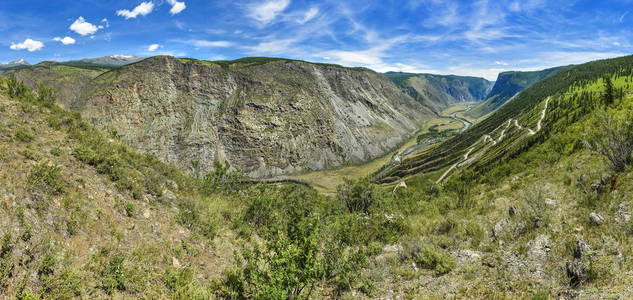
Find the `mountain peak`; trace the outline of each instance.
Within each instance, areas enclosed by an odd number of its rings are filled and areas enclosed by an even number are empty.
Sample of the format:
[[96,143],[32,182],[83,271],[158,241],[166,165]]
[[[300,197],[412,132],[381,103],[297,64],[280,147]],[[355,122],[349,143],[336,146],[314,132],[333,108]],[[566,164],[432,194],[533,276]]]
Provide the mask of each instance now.
[[4,63],[0,63],[0,68],[7,68],[19,66],[26,65],[30,65],[26,60],[22,59],[18,59],[10,62]]

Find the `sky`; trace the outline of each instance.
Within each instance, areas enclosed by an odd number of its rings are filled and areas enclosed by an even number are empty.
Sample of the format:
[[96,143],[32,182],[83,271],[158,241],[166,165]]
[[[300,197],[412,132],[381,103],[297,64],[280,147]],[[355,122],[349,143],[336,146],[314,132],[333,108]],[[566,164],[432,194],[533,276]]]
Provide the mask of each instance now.
[[232,1],[200,0],[146,0],[134,1],[98,0],[1,0],[0,5],[0,63],[24,58],[31,63],[49,60],[61,61],[112,55],[134,55],[143,57],[165,55],[211,60],[224,60],[252,56],[270,56],[365,67],[381,72],[394,71],[477,76],[495,80],[499,72],[511,70],[535,70],[625,55],[633,53],[633,0],[597,0],[587,1],[565,0],[361,0],[236,0]]

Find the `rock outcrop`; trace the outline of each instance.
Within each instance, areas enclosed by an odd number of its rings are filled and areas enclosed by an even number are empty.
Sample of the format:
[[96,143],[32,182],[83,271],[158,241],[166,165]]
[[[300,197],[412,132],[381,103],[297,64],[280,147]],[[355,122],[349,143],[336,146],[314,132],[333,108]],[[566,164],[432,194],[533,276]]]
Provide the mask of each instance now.
[[154,154],[163,161],[203,174],[212,169],[214,160],[224,160],[253,177],[267,177],[311,170],[317,170],[364,162],[382,156],[408,139],[431,112],[402,92],[387,78],[370,70],[279,59],[246,59],[229,62],[210,62],[159,56],[112,70],[93,79],[89,86],[70,106],[81,111],[83,116],[97,126],[117,133],[123,141],[140,151]]

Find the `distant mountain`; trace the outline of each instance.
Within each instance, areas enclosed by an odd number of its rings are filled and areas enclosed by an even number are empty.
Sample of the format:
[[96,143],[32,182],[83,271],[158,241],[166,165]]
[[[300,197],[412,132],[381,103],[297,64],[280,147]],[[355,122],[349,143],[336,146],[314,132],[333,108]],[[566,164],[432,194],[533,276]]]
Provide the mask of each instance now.
[[72,62],[79,62],[105,66],[121,66],[136,62],[142,60],[143,58],[135,56],[121,55],[110,55],[112,56],[107,56],[94,58],[90,58],[82,59],[75,61],[69,61]]
[[158,56],[120,67],[104,67],[103,63],[112,61],[105,59],[60,63],[45,63],[10,71],[16,77],[32,87],[41,82],[55,88],[58,103],[65,107],[79,110],[86,119],[101,128],[116,131],[124,142],[141,152],[154,154],[160,159],[186,170],[203,173],[212,171],[215,160],[225,160],[251,177],[265,177],[338,167],[347,164],[357,164],[381,157],[409,139],[433,113],[406,94],[385,76],[364,68],[353,68],[285,59],[256,57],[227,61],[205,61]]
[[487,96],[485,100],[465,114],[471,117],[476,118],[481,117],[497,109],[519,93],[535,84],[556,74],[561,71],[571,68],[571,66],[565,66],[563,67],[558,67],[537,71],[526,72],[514,71],[504,72],[499,74],[494,86]]
[[6,63],[0,63],[0,69],[6,69],[21,66],[26,66],[30,65],[28,62],[23,59],[19,59],[14,61]]
[[406,93],[431,110],[438,112],[458,102],[468,102],[484,100],[492,89],[493,83],[483,78],[462,76],[448,75],[420,74],[396,72],[388,72],[383,75],[389,78]]

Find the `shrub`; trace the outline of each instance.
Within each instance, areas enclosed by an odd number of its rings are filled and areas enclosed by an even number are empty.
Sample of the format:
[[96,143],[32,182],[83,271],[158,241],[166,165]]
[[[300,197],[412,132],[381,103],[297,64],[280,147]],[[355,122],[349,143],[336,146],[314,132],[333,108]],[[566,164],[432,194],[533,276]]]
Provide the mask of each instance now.
[[214,163],[214,170],[203,178],[203,189],[207,194],[220,193],[228,193],[233,192],[239,189],[240,185],[244,179],[244,175],[238,171],[231,171],[229,162],[222,163],[217,160]]
[[472,171],[464,171],[460,176],[451,178],[444,186],[444,190],[454,194],[457,200],[457,208],[466,208],[472,205],[471,201],[472,197],[472,186],[475,184],[473,179],[474,175]]
[[65,193],[67,183],[61,176],[61,168],[55,165],[51,165],[47,163],[40,163],[32,169],[27,179],[27,185],[31,191],[42,192],[51,195],[60,195]]
[[11,97],[21,97],[27,94],[29,91],[28,87],[25,85],[14,76],[12,76],[7,79],[7,84],[8,92]]
[[356,181],[348,180],[346,179],[344,184],[339,186],[337,189],[337,196],[338,200],[344,203],[350,213],[356,213],[371,214],[371,210],[378,203],[378,192],[375,185],[367,179]]
[[614,171],[619,172],[623,171],[632,162],[633,142],[633,110],[627,110],[623,111],[617,110],[609,110],[608,112],[604,111],[598,113],[592,120],[586,132],[584,143],[589,149],[605,156],[611,162],[611,166]]
[[222,281],[216,289],[218,296],[223,298],[254,299],[291,299],[302,298],[309,299],[317,283],[323,277],[323,260],[320,254],[317,231],[318,223],[316,218],[307,218],[295,225],[290,235],[280,231],[263,245],[250,249],[246,248],[236,257],[238,264],[237,268],[228,271]]
[[435,270],[436,274],[441,275],[448,273],[455,267],[455,262],[453,258],[447,253],[443,250],[439,248],[431,246],[425,246],[413,259],[423,268]]
[[210,299],[211,296],[207,290],[199,285],[194,278],[194,274],[191,268],[185,267],[186,268],[174,269],[172,268],[168,269],[163,278],[164,283],[172,293],[173,299],[193,299],[197,300]]

